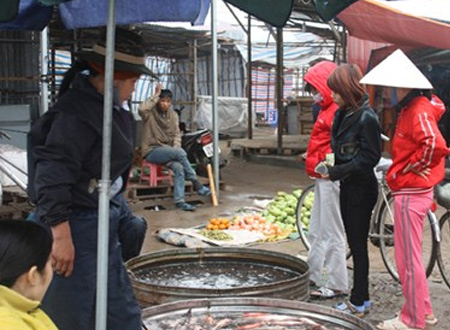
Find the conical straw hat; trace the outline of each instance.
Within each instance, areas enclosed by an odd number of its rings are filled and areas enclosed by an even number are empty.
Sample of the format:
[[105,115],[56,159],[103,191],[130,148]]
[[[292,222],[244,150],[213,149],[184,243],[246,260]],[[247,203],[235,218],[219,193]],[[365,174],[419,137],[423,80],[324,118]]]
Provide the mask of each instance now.
[[362,84],[377,85],[381,86],[405,88],[418,89],[433,89],[433,86],[408,57],[399,49],[398,49],[390,55],[375,67],[359,81]]

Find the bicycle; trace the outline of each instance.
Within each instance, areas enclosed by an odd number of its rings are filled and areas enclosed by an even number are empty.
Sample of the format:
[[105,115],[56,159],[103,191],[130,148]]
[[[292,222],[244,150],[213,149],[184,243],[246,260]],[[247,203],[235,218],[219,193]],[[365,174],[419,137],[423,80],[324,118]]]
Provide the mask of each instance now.
[[[378,198],[371,216],[369,231],[369,241],[374,245],[380,249],[381,256],[384,264],[390,274],[395,280],[399,280],[394,257],[394,227],[393,198],[386,182],[385,175],[392,161],[383,157],[375,168],[375,171],[378,182]],[[437,246],[440,239],[439,228],[436,217],[430,209],[427,217],[428,221],[425,221],[423,247],[422,245],[424,263],[427,276],[430,275],[436,262],[437,254]],[[308,251],[311,248],[308,240],[308,228],[302,220],[303,214],[306,208],[305,202],[314,192],[314,185],[309,185],[300,195],[296,210],[297,217],[296,222],[300,238]],[[351,256],[350,251],[347,251],[347,259]],[[448,268],[450,272],[450,264]]]
[[[435,192],[435,196],[438,204],[446,210],[440,218],[439,221],[439,226],[441,234],[441,239],[440,243],[437,248],[437,261],[441,276],[448,287],[450,288],[450,181],[444,181],[436,186]],[[449,171],[450,170],[446,170],[446,180],[450,180]]]

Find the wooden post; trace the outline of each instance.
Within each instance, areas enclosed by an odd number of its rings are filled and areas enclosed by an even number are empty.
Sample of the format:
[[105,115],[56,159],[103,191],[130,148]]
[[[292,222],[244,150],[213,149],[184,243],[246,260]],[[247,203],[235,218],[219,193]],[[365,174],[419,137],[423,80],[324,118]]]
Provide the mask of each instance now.
[[207,169],[209,181],[210,191],[211,189],[211,195],[213,206],[218,206],[218,202],[216,192],[213,175],[212,168],[211,164],[207,164]]

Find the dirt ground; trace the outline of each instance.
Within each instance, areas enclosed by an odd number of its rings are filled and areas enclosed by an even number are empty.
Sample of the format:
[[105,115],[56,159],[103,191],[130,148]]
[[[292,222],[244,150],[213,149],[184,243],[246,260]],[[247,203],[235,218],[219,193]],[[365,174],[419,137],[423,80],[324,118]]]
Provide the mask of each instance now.
[[[221,171],[225,184],[225,190],[220,191],[220,206],[213,207],[209,198],[198,197],[198,200],[202,202],[194,213],[179,211],[172,208],[160,211],[144,210],[135,212],[147,217],[149,228],[142,253],[152,252],[164,249],[171,249],[178,248],[161,241],[156,237],[156,232],[163,228],[186,228],[206,223],[210,218],[236,211],[240,208],[252,205],[254,199],[274,196],[276,192],[281,190],[289,192],[297,188],[303,188],[312,183],[301,167],[293,168],[253,163],[231,157],[231,163]],[[364,319],[375,325],[382,320],[394,317],[395,312],[401,309],[403,301],[401,288],[390,276],[385,269],[378,249],[371,245],[370,256],[371,260],[370,273],[371,297],[374,305],[371,311]],[[450,290],[440,278],[437,265],[429,280],[431,298],[435,313],[439,320],[439,325],[427,329],[444,330],[450,329]],[[302,257],[306,256],[306,251],[300,240],[292,240],[283,242],[258,244],[250,247],[275,251]],[[326,306],[331,306],[337,303],[338,299],[319,301],[315,300],[310,302]],[[349,273],[351,279],[351,262],[349,262]]]

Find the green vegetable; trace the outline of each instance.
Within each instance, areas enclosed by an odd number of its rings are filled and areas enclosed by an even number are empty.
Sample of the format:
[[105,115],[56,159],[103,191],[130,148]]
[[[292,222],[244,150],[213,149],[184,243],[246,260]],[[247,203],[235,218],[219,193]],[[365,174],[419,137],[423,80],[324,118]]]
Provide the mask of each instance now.
[[295,190],[293,191],[293,195],[298,198],[301,196],[302,192],[302,190],[300,189]]
[[269,209],[270,214],[271,214],[276,217],[278,217],[279,216],[281,212],[279,208],[278,210],[278,208],[274,206]]
[[229,234],[221,230],[210,230],[204,229],[199,232],[199,233],[209,239],[223,241],[228,241],[233,239],[233,237]]

